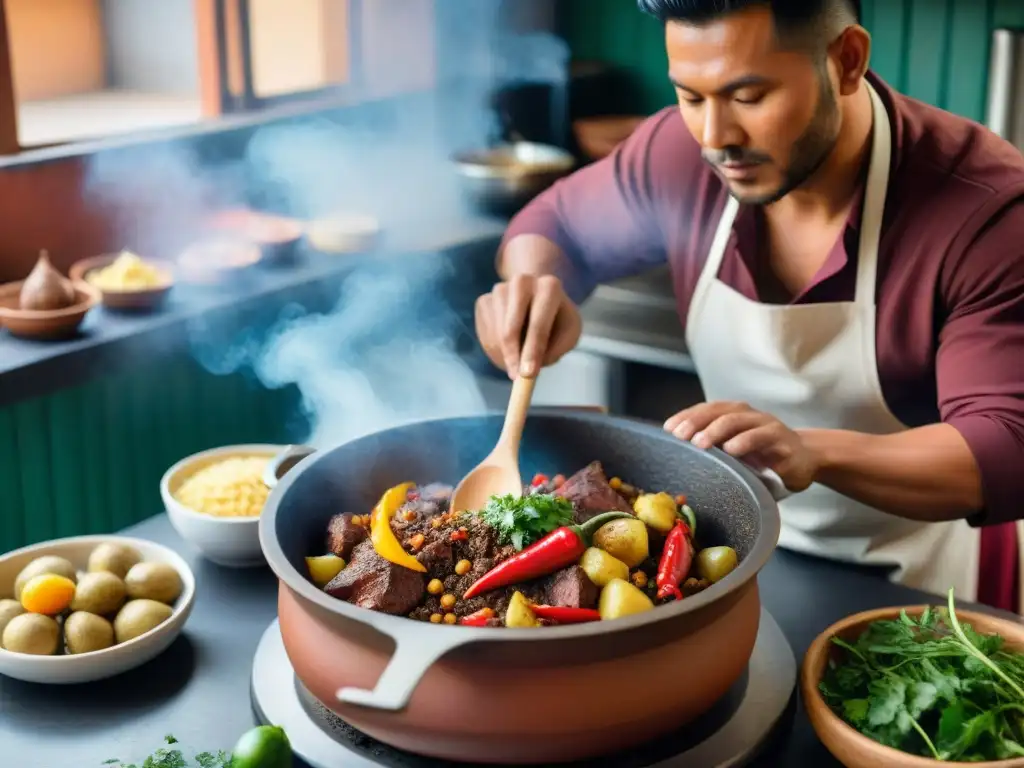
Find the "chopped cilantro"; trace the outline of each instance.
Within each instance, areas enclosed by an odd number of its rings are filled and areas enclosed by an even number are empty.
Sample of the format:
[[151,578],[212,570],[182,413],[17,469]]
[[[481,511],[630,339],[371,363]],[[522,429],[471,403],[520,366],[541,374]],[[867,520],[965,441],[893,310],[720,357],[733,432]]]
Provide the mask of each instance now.
[[498,538],[500,543],[513,545],[518,551],[554,530],[573,522],[573,506],[567,499],[550,494],[529,494],[518,498],[511,495],[491,497],[484,509],[478,513],[484,521],[498,532]]
[[134,763],[125,763],[117,758],[105,760],[102,765],[114,768],[230,768],[232,762],[231,755],[225,751],[211,752],[205,752],[195,755],[191,762],[186,759],[181,749],[171,746],[178,744],[178,740],[172,735],[168,734],[164,739],[165,746],[158,749],[140,764]]

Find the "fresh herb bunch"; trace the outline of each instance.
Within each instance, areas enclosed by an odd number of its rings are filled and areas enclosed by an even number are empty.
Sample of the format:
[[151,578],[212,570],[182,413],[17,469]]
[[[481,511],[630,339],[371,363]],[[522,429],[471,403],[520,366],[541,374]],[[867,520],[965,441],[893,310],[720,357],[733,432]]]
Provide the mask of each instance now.
[[179,747],[175,746],[179,741],[172,735],[167,735],[164,740],[166,746],[159,748],[140,764],[127,764],[118,759],[107,760],[102,764],[107,768],[231,768],[232,758],[230,754],[224,751],[212,752],[205,752],[195,755],[192,761],[187,760]]
[[1002,636],[980,634],[957,620],[952,588],[945,608],[927,609],[916,619],[903,612],[898,619],[873,621],[853,644],[836,637],[831,640],[845,651],[842,662],[831,661],[819,689],[833,710],[858,731],[883,744],[908,753],[944,761],[976,762],[1024,756],[1024,654],[1005,649]]
[[567,499],[550,494],[529,494],[518,498],[512,495],[492,496],[483,510],[478,513],[486,523],[497,531],[499,543],[512,544],[518,551],[552,531],[573,522],[573,506]]

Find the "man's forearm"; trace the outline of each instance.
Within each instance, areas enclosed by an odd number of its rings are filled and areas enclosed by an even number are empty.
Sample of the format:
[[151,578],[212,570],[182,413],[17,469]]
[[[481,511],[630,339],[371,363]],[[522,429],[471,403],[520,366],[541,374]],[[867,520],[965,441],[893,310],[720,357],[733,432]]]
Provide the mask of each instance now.
[[500,278],[507,280],[516,274],[525,274],[537,276],[550,274],[565,279],[571,271],[571,263],[558,245],[543,236],[534,234],[520,234],[507,241],[498,255],[497,267]]
[[929,521],[960,519],[980,511],[983,502],[980,472],[971,450],[964,439],[953,426],[938,424],[910,430],[898,434],[881,436],[841,430],[797,430],[821,464],[815,481],[882,511],[910,519]]

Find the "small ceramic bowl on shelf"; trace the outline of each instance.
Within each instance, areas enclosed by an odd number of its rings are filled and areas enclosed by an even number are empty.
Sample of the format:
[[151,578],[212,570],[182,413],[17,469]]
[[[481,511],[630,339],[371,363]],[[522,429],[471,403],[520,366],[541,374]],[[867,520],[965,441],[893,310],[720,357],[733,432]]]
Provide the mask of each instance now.
[[24,310],[20,308],[20,297],[24,280],[0,286],[0,327],[6,328],[11,334],[22,338],[40,340],[60,340],[69,338],[75,335],[89,311],[102,301],[100,291],[88,284],[81,281],[72,281],[76,297],[75,303],[66,308],[54,310]]
[[[918,605],[875,609],[848,616],[829,627],[813,641],[803,659],[800,674],[800,691],[803,704],[815,733],[832,755],[847,768],[873,768],[880,765],[889,768],[968,768],[1024,768],[1024,756],[1001,760],[973,762],[942,761],[912,754],[887,746],[859,732],[833,711],[819,689],[832,661],[840,662],[846,652],[832,641],[835,637],[852,644],[873,622],[899,620],[903,612],[913,619],[920,617],[926,609],[933,606]],[[956,617],[961,625],[969,625],[977,634],[1002,636],[1006,648],[1015,651],[1024,651],[1024,623],[977,612],[956,608]]]
[[[219,447],[188,456],[170,467],[161,479],[160,492],[171,523],[181,537],[194,546],[209,560],[221,566],[241,568],[264,566],[265,560],[259,538],[259,516],[262,509],[262,501],[269,492],[262,480],[265,468],[282,450],[282,446],[267,444],[249,444]],[[182,500],[183,496],[201,493],[197,488],[206,489],[210,498],[217,496],[219,504],[234,504],[232,497],[237,497],[255,508],[227,507],[217,512],[198,509],[199,503],[193,502],[191,506]],[[191,481],[192,489],[184,487]]]
[[213,236],[236,239],[255,244],[261,248],[265,261],[271,262],[285,259],[294,252],[294,246],[303,236],[305,229],[304,223],[297,219],[242,207],[223,209],[213,214],[204,221],[205,227]]
[[[87,283],[100,291],[102,304],[109,309],[129,311],[143,311],[157,308],[164,303],[174,283],[174,265],[167,261],[152,259],[139,259],[130,254],[122,253],[101,255],[80,260],[72,266],[69,274],[72,279]],[[116,266],[129,258],[136,260],[139,266],[147,272],[147,280],[146,287],[129,287],[119,288],[109,287],[103,283],[104,271]]]
[[370,215],[355,213],[338,213],[320,218],[311,222],[306,233],[307,240],[314,249],[323,253],[336,254],[358,253],[370,250],[378,241],[381,229],[379,221]]
[[[151,541],[112,535],[90,535],[53,540],[25,547],[0,556],[0,627],[5,647],[0,650],[0,675],[28,682],[50,684],[79,684],[111,677],[137,667],[159,656],[180,635],[193,607],[196,587],[193,573],[184,559],[171,549]],[[100,546],[116,552],[130,552],[140,565],[158,564],[170,567],[178,576],[177,588],[163,598],[166,602],[155,617],[142,618],[153,606],[141,605],[139,611],[128,608],[134,603],[152,602],[149,598],[133,599],[132,594],[143,581],[130,575],[137,569],[131,569],[119,579],[123,589],[129,587],[129,593],[110,603],[112,610],[103,616],[76,607],[76,600],[111,600],[109,591],[104,598],[97,597],[96,581],[91,585],[93,597],[83,598],[86,571]],[[70,606],[54,616],[32,613],[33,601],[42,601],[43,595],[26,596],[30,588],[41,594],[47,574],[65,577],[56,585],[65,587],[64,601],[71,597]],[[75,643],[72,632],[82,637],[104,623],[114,630],[113,644],[98,650],[72,653]],[[35,653],[7,648],[16,635],[23,639],[16,641],[34,645]],[[73,589],[66,581],[72,574],[75,578],[73,597],[67,593]],[[46,652],[56,648],[56,653],[43,654],[40,643],[47,643]],[[143,567],[138,574],[153,573],[156,569]],[[116,643],[119,632],[130,638]],[[37,569],[41,558],[51,562]],[[84,622],[76,619],[75,614],[88,616]],[[128,624],[145,621],[132,630]],[[24,626],[11,628],[16,620]],[[138,631],[144,626],[152,626],[146,631]]]
[[200,285],[218,285],[232,279],[237,279],[262,261],[263,255],[259,246],[241,239],[219,236],[193,243],[182,252],[177,261],[177,271],[183,281]]

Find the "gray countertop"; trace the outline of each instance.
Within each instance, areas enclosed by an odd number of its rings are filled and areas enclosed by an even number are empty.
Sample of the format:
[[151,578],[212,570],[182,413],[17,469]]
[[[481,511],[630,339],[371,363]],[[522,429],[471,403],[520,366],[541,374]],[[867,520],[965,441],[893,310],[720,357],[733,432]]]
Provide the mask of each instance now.
[[[230,748],[239,735],[254,724],[249,697],[250,663],[261,635],[276,614],[276,580],[269,569],[241,570],[222,569],[204,560],[176,535],[163,514],[128,529],[127,534],[161,542],[184,554],[194,570],[198,585],[196,604],[183,635],[164,654],[141,668],[109,680],[73,687],[32,685],[0,677],[0,749],[4,766],[27,768],[101,768],[103,761],[113,758],[140,761],[161,745],[165,734],[172,734],[194,751]],[[881,606],[920,603],[936,598],[898,586],[857,569],[778,550],[759,577],[762,601],[781,627],[799,660],[813,639],[832,622],[852,613]],[[779,765],[824,768],[838,765],[817,740],[801,708]]]

